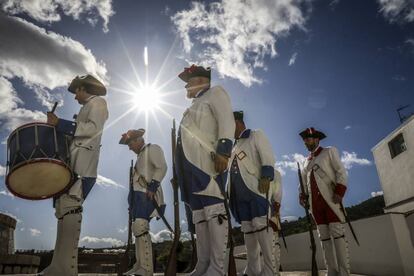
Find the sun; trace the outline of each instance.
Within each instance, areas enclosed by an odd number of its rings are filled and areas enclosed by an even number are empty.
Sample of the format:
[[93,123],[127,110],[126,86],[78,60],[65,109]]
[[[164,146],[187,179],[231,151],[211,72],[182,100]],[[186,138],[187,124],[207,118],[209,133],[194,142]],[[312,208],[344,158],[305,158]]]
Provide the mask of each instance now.
[[161,95],[158,90],[153,87],[149,86],[144,86],[141,88],[139,88],[134,92],[133,97],[132,104],[133,102],[134,107],[140,111],[151,111],[160,107],[161,101]]

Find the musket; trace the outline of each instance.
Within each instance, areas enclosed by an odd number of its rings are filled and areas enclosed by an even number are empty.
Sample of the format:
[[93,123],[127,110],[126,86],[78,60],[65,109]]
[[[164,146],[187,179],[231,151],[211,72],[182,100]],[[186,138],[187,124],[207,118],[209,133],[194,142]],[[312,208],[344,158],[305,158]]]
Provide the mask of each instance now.
[[279,219],[280,228],[280,232],[284,245],[285,248],[288,253],[288,249],[285,237],[282,226],[282,224],[280,216],[279,216],[278,220]]
[[[228,228],[228,242],[229,250],[228,267],[228,271],[226,275],[229,276],[237,276],[237,272],[234,255],[234,245],[232,233],[232,228],[231,217],[228,204],[228,197],[226,192],[224,191],[219,187],[219,189],[224,199],[224,204],[227,218]],[[217,155],[213,152],[209,152],[213,160],[215,160],[216,156]],[[220,175],[216,176],[220,178]]]
[[161,209],[155,199],[153,199],[152,202],[159,216],[164,223],[165,225],[171,233],[174,233],[174,231],[168,222],[163,214]]
[[[310,237],[312,253],[312,276],[318,276],[318,271],[316,259],[316,246],[315,239],[313,233],[312,220],[310,215],[309,212],[310,207],[308,199],[306,199],[308,198],[304,199],[305,206],[304,207],[307,220],[308,224],[308,229]],[[299,162],[297,162],[298,170],[298,174],[301,192],[303,196],[306,196],[305,190],[304,186],[300,167]]]
[[[270,209],[270,207],[272,206],[268,206],[267,213],[266,229],[267,233],[269,230],[269,215],[271,207]],[[269,200],[270,184],[269,187],[266,192],[266,196],[267,204],[269,204],[270,205]]]
[[224,198],[224,203],[227,216],[228,228],[228,234],[229,252],[228,267],[228,271],[227,276],[237,276],[237,272],[234,255],[234,245],[232,233],[232,229],[231,218],[228,204],[228,200],[227,193],[221,190],[221,187],[220,189]]
[[360,246],[360,244],[358,240],[355,232],[352,225],[348,215],[347,215],[344,207],[342,201],[340,203],[340,208],[345,218],[345,220],[347,223],[349,227],[354,239],[358,246]]
[[164,276],[175,276],[177,273],[177,251],[181,232],[180,227],[179,209],[178,194],[178,185],[176,171],[175,155],[176,153],[176,133],[175,120],[173,120],[173,126],[171,130],[172,159],[173,169],[173,177],[171,183],[173,187],[174,207],[174,237],[172,245],[170,249],[170,252]]
[[122,271],[127,270],[131,264],[131,257],[129,254],[132,241],[132,225],[133,215],[132,213],[134,201],[133,194],[133,175],[134,171],[133,164],[133,160],[131,160],[131,164],[129,172],[129,193],[128,197],[129,201],[128,216],[128,235],[127,244],[122,261],[121,262],[121,268],[118,274],[118,275],[122,275]]
[[[339,202],[341,212],[343,213],[345,220],[349,227],[354,239],[358,246],[360,246],[360,244],[357,237],[350,220],[348,215],[347,214],[342,201]],[[335,190],[336,184],[330,178],[331,187],[333,190],[334,192]],[[314,166],[316,166],[316,170],[321,168],[317,165]]]
[[58,103],[59,102],[55,102],[53,106],[51,111],[49,112],[54,113],[57,107]]
[[[157,212],[159,217],[160,218],[171,233],[174,233],[174,231],[168,222],[160,207],[154,197],[151,200],[153,205]],[[146,181],[144,177],[140,176],[138,181],[144,182],[145,185],[148,186],[148,182]]]

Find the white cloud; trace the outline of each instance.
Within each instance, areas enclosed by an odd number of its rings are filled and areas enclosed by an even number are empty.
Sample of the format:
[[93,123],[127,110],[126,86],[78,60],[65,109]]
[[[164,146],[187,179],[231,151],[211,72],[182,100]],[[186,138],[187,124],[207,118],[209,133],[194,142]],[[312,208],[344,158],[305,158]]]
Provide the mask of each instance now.
[[[20,125],[28,122],[45,120],[46,117],[45,114],[39,111],[31,111],[24,108],[19,108],[17,105],[23,102],[18,98],[16,91],[13,88],[11,83],[6,79],[0,76],[0,121],[5,129],[11,130]],[[0,173],[3,171],[0,169]]]
[[40,236],[41,235],[41,231],[37,229],[33,228],[29,228],[30,235],[34,237]]
[[34,86],[30,86],[30,87],[35,93],[37,99],[39,103],[43,106],[47,108],[47,110],[51,110],[55,102],[58,102],[58,106],[63,106],[63,95],[61,94],[52,94],[45,88],[40,86],[32,85]]
[[121,233],[126,233],[128,229],[128,226],[123,227],[125,228],[118,228],[118,232]]
[[383,191],[378,191],[376,192],[371,192],[371,196],[373,197],[382,196],[383,195]]
[[[275,166],[280,172],[282,176],[286,174],[286,170],[297,171],[297,163],[298,161],[301,165],[305,162],[306,158],[303,154],[295,153],[294,154],[284,155],[282,156],[281,160],[276,162]],[[353,166],[358,165],[362,166],[371,165],[372,163],[370,160],[362,158],[358,158],[357,153],[344,151],[342,153],[341,159],[346,169],[351,169]]]
[[87,236],[83,237],[82,237],[80,241],[82,244],[82,246],[92,247],[97,248],[101,247],[114,246],[122,246],[125,244],[122,241],[114,238],[102,238]]
[[119,249],[105,249],[104,248],[103,253],[110,253],[115,254],[124,253],[125,251],[126,250],[121,248]]
[[281,221],[283,222],[288,221],[286,222],[297,221],[298,219],[298,217],[294,216],[283,216],[285,217],[281,217]]
[[344,130],[348,130],[352,128],[350,125],[348,125],[344,127]]
[[291,57],[289,61],[289,66],[293,66],[291,65],[295,64],[297,56],[297,52],[295,52]]
[[397,81],[405,81],[406,79],[404,76],[400,75],[396,74],[398,75],[394,75],[392,78],[392,80]]
[[[1,165],[0,166],[0,176],[4,176],[6,173],[6,167],[5,167]],[[0,90],[0,95],[1,95],[1,88]],[[1,100],[1,96],[0,96],[0,100]],[[0,80],[1,82],[1,78]]]
[[192,1],[190,9],[177,12],[171,18],[183,43],[184,51],[188,54],[194,49],[193,54],[190,60],[205,65],[212,66],[223,76],[237,79],[246,86],[250,86],[254,83],[262,83],[261,79],[255,76],[254,70],[258,68],[266,69],[264,61],[266,56],[275,57],[277,53],[275,44],[278,38],[286,35],[294,28],[304,28],[305,16],[301,9],[308,5],[309,1],[303,0],[287,0],[283,1],[269,0],[248,0],[244,1],[232,0],[222,0],[206,4]]
[[0,3],[2,11],[11,14],[19,14],[23,13],[40,22],[56,22],[61,20],[60,12],[63,12],[64,15],[69,16],[76,20],[81,20],[81,16],[85,15],[87,20],[91,25],[95,26],[99,17],[103,20],[103,28],[104,32],[108,31],[109,18],[114,14],[112,7],[112,0],[73,0],[69,1],[65,0],[5,0]]
[[372,163],[370,160],[362,158],[358,158],[357,153],[353,152],[350,153],[346,151],[343,151],[342,153],[341,160],[344,165],[346,169],[351,169],[354,165],[358,165],[363,166],[371,165]]
[[286,169],[291,169],[289,170],[297,172],[297,161],[298,163],[303,164],[306,159],[307,158],[303,155],[298,153],[293,153],[295,154],[283,155],[281,160],[280,161],[276,161],[275,166],[278,169],[282,176],[287,174],[286,173]]
[[125,189],[125,187],[120,184],[119,184],[113,180],[108,178],[101,175],[98,175],[98,176],[96,181],[97,185],[107,188],[105,187],[121,188]]
[[43,112],[29,110],[22,107],[23,103],[12,85],[11,80],[15,78],[21,79],[26,86],[34,90],[36,97],[41,104],[49,108],[55,100],[62,102],[60,95],[51,94],[49,90],[62,86],[66,86],[74,76],[86,73],[92,74],[105,81],[107,72],[104,64],[97,61],[89,49],[85,48],[82,44],[70,38],[48,31],[22,19],[0,13],[0,36],[2,40],[0,46],[0,119],[8,130],[12,129],[21,124],[33,121],[43,121],[47,118]]
[[191,240],[191,233],[188,231],[184,232],[182,232],[180,238],[181,241],[187,241]]
[[377,0],[380,7],[380,11],[387,20],[391,23],[409,23],[414,21],[414,0]]
[[21,78],[27,84],[53,89],[60,86],[65,86],[74,76],[86,73],[90,73],[104,80],[107,70],[102,62],[97,61],[89,49],[85,48],[81,43],[70,38],[46,30],[24,20],[19,18],[0,14],[0,34],[3,39],[0,45],[0,75],[9,79],[15,77]]
[[0,192],[0,196],[1,195],[7,196],[13,198],[16,197],[10,192],[6,190],[1,190]]
[[[156,233],[154,233],[150,232],[151,239],[153,243],[160,243],[166,241],[170,241],[172,240],[174,236],[166,229],[164,229]],[[191,240],[191,236],[190,232],[186,231],[187,232],[182,232],[180,238],[181,241],[186,241]],[[182,226],[181,229],[184,229]]]
[[159,231],[158,233],[154,233],[150,232],[150,234],[152,242],[157,243],[163,242],[168,240],[172,240],[171,233],[166,229]]

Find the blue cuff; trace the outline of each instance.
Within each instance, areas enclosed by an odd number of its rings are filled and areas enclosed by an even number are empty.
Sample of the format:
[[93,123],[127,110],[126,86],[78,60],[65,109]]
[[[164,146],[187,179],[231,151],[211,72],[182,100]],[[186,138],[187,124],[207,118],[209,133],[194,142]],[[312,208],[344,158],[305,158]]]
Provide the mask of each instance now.
[[56,124],[56,129],[57,131],[65,133],[67,135],[74,136],[77,125],[76,122],[71,121],[62,119],[59,119],[58,122],[57,126]]
[[271,180],[272,182],[274,178],[274,168],[271,166],[262,166],[261,171],[261,176],[262,178],[265,177]]
[[233,144],[232,140],[224,138],[218,140],[218,144],[217,146],[216,153],[225,156],[230,157],[231,155],[232,148]]
[[160,186],[160,182],[153,179],[152,179],[150,183],[148,185],[147,190],[151,191],[151,192],[155,193],[159,186]]

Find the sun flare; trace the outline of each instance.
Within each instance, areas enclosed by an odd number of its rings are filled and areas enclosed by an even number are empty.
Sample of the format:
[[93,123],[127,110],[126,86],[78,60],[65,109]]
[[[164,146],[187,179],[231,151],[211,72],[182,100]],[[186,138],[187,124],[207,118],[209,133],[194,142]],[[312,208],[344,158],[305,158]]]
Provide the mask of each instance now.
[[144,86],[136,91],[133,96],[133,106],[141,111],[149,111],[160,108],[161,99],[161,96],[159,92],[155,88],[148,86]]

